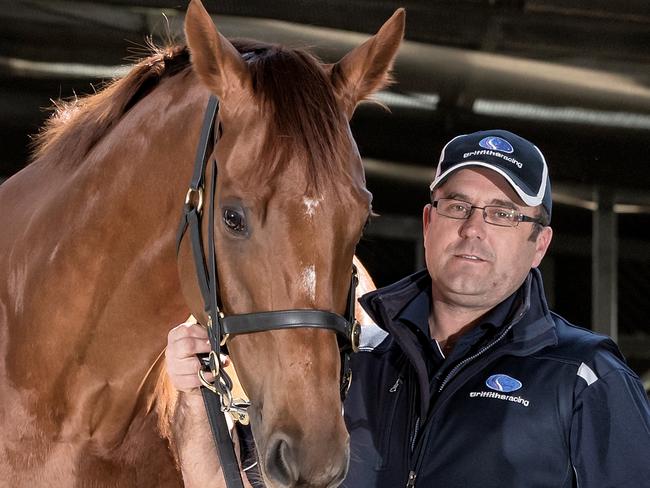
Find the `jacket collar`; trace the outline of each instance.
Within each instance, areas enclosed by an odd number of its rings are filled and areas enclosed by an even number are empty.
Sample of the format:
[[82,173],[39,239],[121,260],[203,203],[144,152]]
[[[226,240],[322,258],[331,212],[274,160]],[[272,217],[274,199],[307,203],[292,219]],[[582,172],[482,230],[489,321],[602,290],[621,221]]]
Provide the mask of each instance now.
[[[429,395],[429,381],[425,362],[422,356],[424,352],[414,330],[404,326],[402,314],[405,308],[421,293],[430,289],[431,280],[427,270],[422,270],[386,287],[376,290],[365,295],[359,300],[362,306],[379,327],[385,330],[393,340],[381,342],[386,347],[391,347],[394,342],[406,355],[416,371],[421,392],[422,410],[426,411]],[[532,269],[522,285],[516,293],[510,310],[502,324],[494,324],[499,330],[499,341],[487,356],[493,358],[505,353],[520,356],[529,355],[545,347],[557,344],[558,339],[554,324],[546,301],[541,274],[537,269]]]
[[[398,319],[405,308],[421,293],[431,288],[431,279],[426,268],[406,277],[397,282],[366,294],[359,299],[359,303],[379,327],[391,333],[390,325]],[[505,322],[522,320],[531,327],[513,327],[513,339],[526,341],[531,340],[548,329],[555,327],[545,296],[541,274],[538,269],[531,269],[523,284],[517,292],[511,312]],[[494,324],[500,326],[503,324]]]
[[358,301],[364,309],[379,326],[386,330],[385,318],[391,321],[396,319],[400,313],[417,295],[431,286],[431,279],[426,268],[406,277],[399,281],[387,286],[368,293],[362,296]]

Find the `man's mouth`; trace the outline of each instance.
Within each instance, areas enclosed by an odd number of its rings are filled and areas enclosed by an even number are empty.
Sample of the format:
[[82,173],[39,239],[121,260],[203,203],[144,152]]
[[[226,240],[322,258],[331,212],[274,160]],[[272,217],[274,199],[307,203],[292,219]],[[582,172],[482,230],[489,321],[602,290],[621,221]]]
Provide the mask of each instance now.
[[455,256],[464,259],[480,262],[481,261],[485,261],[485,260],[475,255],[467,254],[458,254]]

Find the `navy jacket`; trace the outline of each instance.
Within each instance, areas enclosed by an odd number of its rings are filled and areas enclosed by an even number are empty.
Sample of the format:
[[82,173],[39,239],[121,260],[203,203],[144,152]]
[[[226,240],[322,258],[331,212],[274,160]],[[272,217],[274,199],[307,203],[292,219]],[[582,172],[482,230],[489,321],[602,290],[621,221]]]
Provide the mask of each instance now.
[[[381,328],[362,327],[362,350],[353,357],[353,382],[345,404],[345,419],[351,435],[350,471],[342,487],[353,488],[392,488],[409,486],[451,488],[551,488],[577,487],[584,488],[650,488],[650,405],[638,377],[627,367],[616,345],[608,338],[571,325],[548,309],[539,272],[533,269],[520,289],[477,327],[470,344],[460,347],[463,356],[430,361],[434,351],[426,324],[431,282],[426,270],[363,297],[360,302]],[[426,307],[420,321],[413,318],[415,304],[425,299]]]

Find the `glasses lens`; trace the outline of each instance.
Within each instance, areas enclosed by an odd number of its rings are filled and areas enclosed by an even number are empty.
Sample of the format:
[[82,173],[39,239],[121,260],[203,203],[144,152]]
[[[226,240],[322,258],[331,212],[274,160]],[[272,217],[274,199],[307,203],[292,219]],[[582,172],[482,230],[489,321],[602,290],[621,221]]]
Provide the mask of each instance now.
[[519,214],[515,210],[507,208],[490,206],[486,206],[484,210],[485,221],[488,223],[501,226],[509,226],[514,227],[518,225],[519,221]]
[[471,205],[466,202],[461,201],[452,199],[438,199],[437,209],[438,213],[444,216],[457,219],[464,219],[468,216],[471,211]]

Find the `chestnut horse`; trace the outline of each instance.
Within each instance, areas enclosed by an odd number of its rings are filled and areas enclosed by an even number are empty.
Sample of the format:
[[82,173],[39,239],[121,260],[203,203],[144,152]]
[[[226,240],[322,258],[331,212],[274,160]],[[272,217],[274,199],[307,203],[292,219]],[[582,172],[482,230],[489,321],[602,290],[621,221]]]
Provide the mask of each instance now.
[[[0,186],[0,268],[5,277],[0,284],[0,486],[155,487],[182,486],[182,479],[165,436],[169,403],[165,401],[162,353],[169,328],[192,313],[204,324],[205,315],[188,246],[176,256],[175,237],[207,98],[213,93],[222,101],[218,120],[223,132],[213,154],[219,166],[214,237],[225,313],[237,313],[304,308],[344,312],[354,250],[370,211],[370,193],[366,190],[363,169],[348,123],[357,103],[385,85],[404,30],[404,14],[400,10],[374,36],[333,65],[323,65],[307,52],[256,42],[231,43],[219,34],[200,2],[193,0],[187,12],[185,28],[189,48],[166,49],[137,64],[126,76],[95,95],[61,105],[40,136],[33,163]],[[228,348],[251,403],[251,420],[262,472],[269,486],[334,486],[347,472],[348,441],[339,398],[339,351],[333,330],[301,328],[232,336]],[[268,440],[281,435],[296,455],[288,460],[296,479],[274,480],[267,465],[277,459]]]

